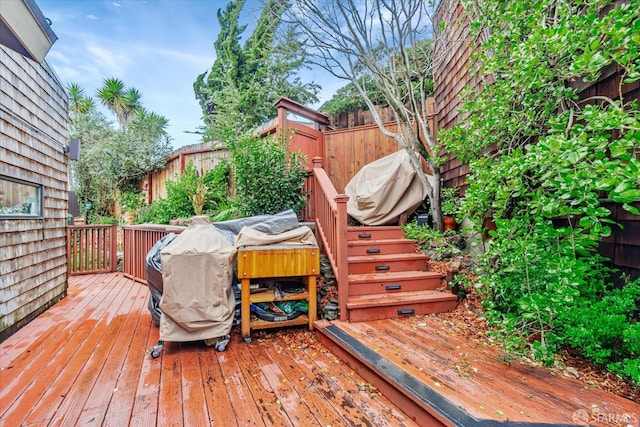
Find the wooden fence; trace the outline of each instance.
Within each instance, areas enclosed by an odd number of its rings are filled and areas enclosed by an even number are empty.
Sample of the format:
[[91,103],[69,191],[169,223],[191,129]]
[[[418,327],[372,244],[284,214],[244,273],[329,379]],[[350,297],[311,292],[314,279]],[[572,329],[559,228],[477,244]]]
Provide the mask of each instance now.
[[67,228],[67,245],[68,275],[74,275],[113,272],[117,270],[117,225],[69,225]]
[[[385,136],[376,125],[368,125],[354,128],[329,131],[324,132],[324,167],[331,181],[339,192],[343,192],[346,185],[360,169],[367,164],[399,150],[400,146],[395,139]],[[386,128],[393,132],[397,131],[397,123],[386,123]]]
[[183,172],[188,164],[192,162],[200,174],[214,168],[223,158],[228,157],[228,152],[222,148],[220,143],[212,142],[205,142],[207,143],[195,144],[183,147],[173,153],[167,161],[166,165],[163,169],[148,174],[146,178],[140,186],[146,193],[147,202],[149,203],[158,199],[167,197],[167,191],[166,184],[167,180],[173,180]]
[[146,224],[144,225],[131,225],[122,227],[123,237],[123,260],[122,271],[125,276],[142,283],[147,284],[146,280],[145,259],[147,254],[156,242],[169,233],[173,233],[180,234],[184,229],[184,227],[153,225]]

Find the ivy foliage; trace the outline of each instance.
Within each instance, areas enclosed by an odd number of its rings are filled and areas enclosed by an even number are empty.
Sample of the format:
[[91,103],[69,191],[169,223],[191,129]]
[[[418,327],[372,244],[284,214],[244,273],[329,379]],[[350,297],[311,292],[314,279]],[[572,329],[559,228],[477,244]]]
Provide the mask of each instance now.
[[233,181],[234,193],[233,204],[241,216],[249,216],[265,214],[274,214],[290,208],[299,214],[306,203],[306,199],[302,191],[304,186],[306,171],[305,157],[301,154],[289,151],[285,140],[271,137],[260,139],[256,137],[247,137],[234,140],[230,143],[231,158],[233,167]]
[[[596,251],[599,242],[616,227],[602,201],[604,197],[621,204],[630,214],[640,214],[633,203],[640,200],[640,116],[637,99],[624,99],[622,85],[640,80],[640,5],[637,1],[614,5],[609,1],[512,0],[478,0],[464,2],[472,19],[472,29],[480,42],[472,56],[472,68],[482,76],[483,85],[464,92],[464,123],[439,135],[449,151],[470,166],[469,186],[462,209],[477,224],[483,224],[484,217],[492,213],[496,223],[482,281],[486,287],[488,316],[508,339],[532,350],[537,356],[550,363],[553,354],[566,344],[577,349],[586,357],[640,383],[639,360],[640,325],[639,320],[640,280],[619,288],[608,282],[611,272]],[[604,68],[619,71],[620,83],[613,97],[596,96],[582,100],[579,96],[580,83],[598,80]]]

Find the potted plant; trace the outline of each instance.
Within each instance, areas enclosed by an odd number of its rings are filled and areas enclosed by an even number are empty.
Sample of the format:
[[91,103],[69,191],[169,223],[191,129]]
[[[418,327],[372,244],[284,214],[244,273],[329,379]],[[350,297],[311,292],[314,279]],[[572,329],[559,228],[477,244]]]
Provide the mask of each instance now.
[[440,193],[440,197],[441,209],[443,217],[444,229],[447,230],[455,230],[457,225],[456,222],[456,216],[458,212],[459,205],[458,188],[448,187],[442,187]]
[[119,201],[120,205],[122,209],[124,219],[127,224],[133,224],[135,219],[136,212],[144,203],[144,193],[137,191],[124,191],[120,194]]

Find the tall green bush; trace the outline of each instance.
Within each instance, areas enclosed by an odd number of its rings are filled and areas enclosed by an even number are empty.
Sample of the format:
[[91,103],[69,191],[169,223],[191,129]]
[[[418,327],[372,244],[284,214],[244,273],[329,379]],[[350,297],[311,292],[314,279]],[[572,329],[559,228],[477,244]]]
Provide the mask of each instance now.
[[[212,169],[200,175],[192,162],[188,164],[182,174],[178,175],[172,180],[166,181],[167,194],[166,198],[156,200],[140,211],[138,222],[143,223],[149,223],[168,224],[171,220],[179,218],[188,218],[197,214],[215,215],[220,209],[225,209],[229,185],[229,162],[224,159]],[[201,200],[200,204],[194,201],[195,196]]]
[[305,157],[301,154],[294,152],[289,153],[286,142],[282,139],[272,138],[261,139],[254,137],[245,137],[232,142],[230,148],[232,154],[234,197],[235,204],[242,216],[249,216],[263,214],[274,214],[290,208],[299,214],[307,201],[302,192],[306,175]]
[[[619,288],[608,282],[610,271],[596,251],[599,242],[616,227],[602,201],[604,197],[619,203],[632,214],[640,214],[631,202],[640,200],[640,116],[637,100],[623,100],[622,84],[640,80],[640,4],[633,2],[612,7],[609,1],[584,2],[552,0],[464,1],[473,21],[471,25],[482,44],[474,51],[472,68],[486,76],[481,90],[471,89],[464,94],[466,119],[462,125],[439,134],[449,150],[470,166],[469,184],[462,212],[480,226],[488,212],[497,220],[482,279],[487,289],[487,315],[510,341],[532,349],[538,358],[551,362],[553,353],[567,344],[581,352],[584,356],[640,383],[638,345],[640,280]],[[573,81],[596,81],[605,66],[616,66],[622,79],[615,98],[601,96],[580,100]]]

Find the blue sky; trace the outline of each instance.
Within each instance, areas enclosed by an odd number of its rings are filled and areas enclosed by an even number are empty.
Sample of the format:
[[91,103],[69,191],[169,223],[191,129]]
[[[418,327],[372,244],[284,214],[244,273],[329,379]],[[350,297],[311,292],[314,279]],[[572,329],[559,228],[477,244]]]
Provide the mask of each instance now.
[[[143,95],[142,101],[145,108],[170,119],[169,131],[175,148],[200,142],[200,136],[183,132],[196,130],[202,123],[202,112],[195,98],[192,85],[198,75],[210,69],[215,59],[214,43],[219,31],[216,12],[228,3],[224,0],[35,0],[45,16],[52,21],[52,28],[58,38],[46,58],[64,85],[72,81],[83,87],[88,95],[93,97],[105,78],[115,77],[123,80],[126,85],[137,88]],[[320,81],[327,72],[308,72],[304,77],[322,84],[321,103],[329,98],[342,83]],[[256,21],[261,9],[260,0],[247,0],[240,22],[250,24]],[[250,35],[250,29],[246,29],[245,36]]]

